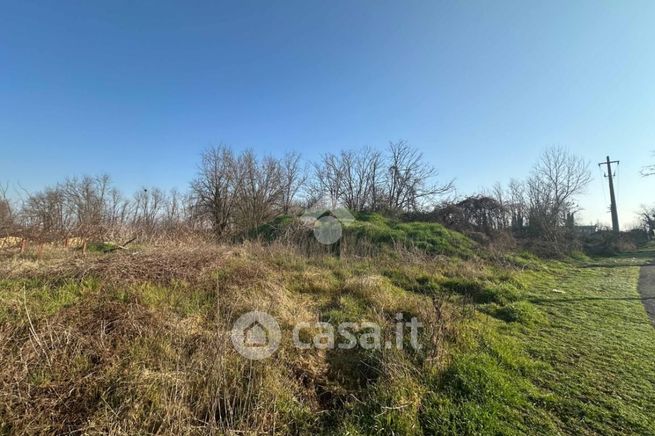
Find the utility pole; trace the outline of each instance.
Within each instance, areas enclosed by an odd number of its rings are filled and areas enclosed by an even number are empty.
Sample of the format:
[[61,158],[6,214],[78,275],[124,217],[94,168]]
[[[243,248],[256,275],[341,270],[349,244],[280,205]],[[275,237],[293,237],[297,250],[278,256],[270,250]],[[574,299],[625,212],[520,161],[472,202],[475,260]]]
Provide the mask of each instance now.
[[612,164],[619,164],[619,161],[610,161],[610,157],[608,155],[605,162],[598,163],[599,167],[606,164],[607,168],[607,174],[604,176],[607,177],[609,181],[609,185],[611,204],[612,228],[615,233],[619,233],[619,225],[616,200],[613,181]]

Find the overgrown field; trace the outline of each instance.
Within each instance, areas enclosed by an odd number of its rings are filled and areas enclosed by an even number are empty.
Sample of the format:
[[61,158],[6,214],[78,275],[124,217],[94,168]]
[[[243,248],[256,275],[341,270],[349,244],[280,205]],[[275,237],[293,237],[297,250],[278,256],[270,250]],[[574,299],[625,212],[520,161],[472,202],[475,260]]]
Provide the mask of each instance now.
[[[83,432],[190,434],[218,433],[343,434],[652,434],[655,426],[655,334],[637,294],[638,267],[652,256],[647,252],[623,258],[544,261],[526,254],[496,255],[487,254],[459,234],[445,249],[438,249],[444,238],[403,250],[394,242],[408,234],[429,239],[435,228],[394,226],[393,250],[374,257],[323,254],[309,257],[287,246],[262,244],[135,247],[128,251],[82,254],[70,251],[47,251],[38,259],[30,255],[5,255],[0,264],[0,433]],[[373,321],[391,331],[397,313],[423,321],[419,349],[300,350],[292,346],[290,330],[299,322]],[[272,313],[283,329],[281,348],[268,360],[250,362],[235,352],[228,336],[232,323],[243,313],[256,309]],[[374,221],[357,228],[373,241],[382,224]]]

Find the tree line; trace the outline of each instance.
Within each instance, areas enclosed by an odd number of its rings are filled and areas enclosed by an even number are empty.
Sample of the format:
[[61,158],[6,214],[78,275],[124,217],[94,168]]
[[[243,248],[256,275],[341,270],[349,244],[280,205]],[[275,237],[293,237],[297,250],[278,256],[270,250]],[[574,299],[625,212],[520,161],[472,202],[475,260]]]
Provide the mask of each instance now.
[[422,154],[404,141],[398,141],[381,150],[368,148],[354,151],[348,150],[324,154],[317,162],[305,163],[299,153],[291,152],[280,158],[258,155],[251,150],[237,152],[226,144],[208,148],[201,155],[197,173],[186,191],[164,191],[156,187],[144,188],[127,198],[115,187],[108,175],[75,177],[26,195],[21,201],[12,203],[7,197],[7,189],[0,190],[0,237],[18,235],[40,241],[49,241],[69,237],[114,239],[131,235],[146,238],[194,233],[210,233],[218,239],[225,239],[255,228],[280,215],[301,213],[304,209],[320,204],[327,208],[342,206],[354,212],[373,211],[398,214],[428,207],[434,204],[438,196],[452,190],[452,183],[437,183],[438,172],[424,160]]
[[257,228],[281,215],[300,215],[305,209],[319,205],[325,209],[344,207],[353,212],[374,212],[406,218],[436,221],[460,230],[530,232],[541,237],[558,238],[561,228],[571,224],[577,208],[575,200],[591,180],[588,162],[561,148],[552,148],[545,151],[525,181],[512,180],[506,187],[497,184],[490,192],[457,199],[445,199],[453,190],[453,181],[440,181],[438,171],[426,161],[421,153],[405,141],[391,143],[384,149],[365,148],[325,153],[315,162],[305,162],[299,153],[292,152],[280,157],[260,156],[251,150],[237,151],[225,145],[208,148],[201,154],[197,172],[187,190],[166,192],[155,187],[143,188],[130,197],[123,195],[106,175],[70,178],[40,191],[26,194],[22,200],[12,203],[7,197],[7,189],[0,189],[0,237],[19,236],[44,242],[71,237],[106,239],[137,237],[143,239],[203,233],[223,241]]
[[505,186],[498,183],[486,191],[460,199],[440,203],[430,212],[410,213],[410,219],[436,221],[460,231],[482,233],[490,237],[502,233],[523,237],[531,237],[556,243],[572,235],[575,225],[575,215],[580,209],[576,201],[592,180],[588,162],[561,147],[553,147],[545,150],[531,169],[528,177],[523,180],[513,179]]

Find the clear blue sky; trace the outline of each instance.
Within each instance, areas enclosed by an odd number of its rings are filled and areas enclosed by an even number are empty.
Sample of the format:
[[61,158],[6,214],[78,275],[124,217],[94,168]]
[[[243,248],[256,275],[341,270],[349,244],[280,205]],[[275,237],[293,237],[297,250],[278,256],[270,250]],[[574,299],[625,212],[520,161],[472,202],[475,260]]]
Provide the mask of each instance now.
[[[655,1],[384,1],[378,0],[186,2],[144,1],[11,1],[0,2],[0,181],[35,189],[71,175],[109,173],[126,194],[144,185],[185,188],[192,177],[201,149],[220,142],[277,154],[294,148],[309,159],[333,149],[383,145],[401,137],[420,148],[446,178],[456,177],[458,192],[464,195],[499,181],[524,177],[535,158],[548,145],[563,145],[597,164],[608,154],[621,161],[618,185],[621,220],[632,221],[640,203],[652,203],[655,179],[642,179],[637,173],[655,147]],[[595,179],[583,201],[585,221],[609,221],[600,173],[593,167]]]

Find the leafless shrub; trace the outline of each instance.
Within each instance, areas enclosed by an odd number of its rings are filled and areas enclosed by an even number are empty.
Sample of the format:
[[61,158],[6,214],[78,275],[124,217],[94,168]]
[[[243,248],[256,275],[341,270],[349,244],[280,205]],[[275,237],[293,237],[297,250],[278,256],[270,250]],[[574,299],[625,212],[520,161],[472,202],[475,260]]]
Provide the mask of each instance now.
[[0,185],[0,238],[4,238],[12,236],[15,236],[16,225],[13,208],[6,194],[7,194],[8,186],[4,185]]
[[470,231],[483,233],[489,236],[506,228],[506,217],[507,211],[503,205],[496,199],[486,196],[479,195],[468,197],[453,204],[446,204],[439,207],[431,214],[433,219],[449,227],[463,232]]
[[109,227],[116,224],[117,216],[120,212],[118,191],[111,187],[110,179],[107,175],[95,177],[85,176],[81,178],[71,178],[53,187],[49,187],[40,192],[29,194],[21,210],[20,214],[25,232],[28,237],[42,243],[59,239],[63,239],[73,236],[89,239],[96,238],[102,239],[106,234]]
[[169,284],[175,281],[195,282],[204,272],[221,265],[222,261],[230,252],[218,246],[207,244],[199,244],[194,246],[163,248],[154,248],[142,250],[138,252],[119,252],[110,257],[101,257],[85,268],[84,274],[99,277],[110,284],[128,284],[143,281],[161,284]]

